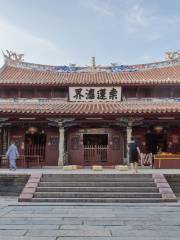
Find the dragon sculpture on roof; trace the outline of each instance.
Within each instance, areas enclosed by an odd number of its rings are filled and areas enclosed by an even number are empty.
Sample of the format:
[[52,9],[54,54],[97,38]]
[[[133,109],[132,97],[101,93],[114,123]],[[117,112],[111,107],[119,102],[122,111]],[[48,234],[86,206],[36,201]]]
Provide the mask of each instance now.
[[7,50],[5,52],[2,50],[3,55],[6,60],[10,60],[18,62],[20,62],[24,61],[24,54],[18,54],[15,52]]
[[171,60],[180,59],[180,50],[176,50],[178,51],[167,52],[166,51],[165,56],[167,60]]

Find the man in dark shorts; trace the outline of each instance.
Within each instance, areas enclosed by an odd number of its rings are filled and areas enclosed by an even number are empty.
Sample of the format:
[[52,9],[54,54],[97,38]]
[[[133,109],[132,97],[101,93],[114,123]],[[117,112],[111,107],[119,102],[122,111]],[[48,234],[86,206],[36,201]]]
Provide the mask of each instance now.
[[137,144],[134,139],[135,138],[131,138],[131,140],[128,145],[129,149],[129,160],[134,173],[137,173],[138,159],[138,154],[141,158],[140,151],[140,150]]

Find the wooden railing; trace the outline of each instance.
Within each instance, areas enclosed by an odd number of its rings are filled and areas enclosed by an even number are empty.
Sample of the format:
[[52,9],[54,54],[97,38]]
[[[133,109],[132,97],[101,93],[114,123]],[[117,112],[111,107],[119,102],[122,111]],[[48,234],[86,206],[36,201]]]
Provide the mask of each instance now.
[[45,155],[45,145],[37,145],[33,144],[35,145],[30,145],[25,148],[25,155],[32,155],[30,156],[34,155],[38,155],[42,156]]
[[98,162],[100,163],[107,162],[107,149],[108,151],[107,145],[84,145],[84,161],[87,162],[95,163]]
[[[43,156],[37,155],[19,155],[19,157],[16,161],[17,168],[18,167],[22,168],[37,167],[41,167],[45,165],[45,162],[43,158],[41,157]],[[0,158],[0,168],[9,168],[9,162],[8,158],[4,155],[1,155]]]
[[[45,145],[34,145],[36,144],[32,145],[26,146],[24,151],[20,151],[19,153],[20,155],[16,162],[18,167],[28,168],[31,167],[43,167],[41,166],[45,165]],[[6,156],[5,155],[1,155],[0,158],[0,168],[7,167],[9,167],[9,162]]]

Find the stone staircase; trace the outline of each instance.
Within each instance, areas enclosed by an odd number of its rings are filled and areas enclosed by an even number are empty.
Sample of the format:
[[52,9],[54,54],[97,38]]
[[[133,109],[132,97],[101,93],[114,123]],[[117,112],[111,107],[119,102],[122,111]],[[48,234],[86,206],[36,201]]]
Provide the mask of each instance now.
[[167,180],[173,191],[178,198],[180,198],[180,174],[166,174],[165,176]]
[[161,193],[160,193],[154,178],[153,178],[152,174],[99,174],[93,173],[95,174],[45,174],[41,177],[35,192],[31,200],[33,202],[65,202],[104,203],[148,203],[168,201],[168,199],[164,200]]

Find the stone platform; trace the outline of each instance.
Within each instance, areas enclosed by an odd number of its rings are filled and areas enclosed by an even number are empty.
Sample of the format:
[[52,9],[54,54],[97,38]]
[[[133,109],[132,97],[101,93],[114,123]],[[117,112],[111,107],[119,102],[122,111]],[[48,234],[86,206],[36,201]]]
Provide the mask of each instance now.
[[[81,169],[70,171],[64,171],[63,169],[53,168],[46,168],[42,169],[19,169],[13,172],[6,169],[0,169],[0,176],[8,178],[16,179],[28,175],[28,181],[20,196],[19,201],[35,201],[34,196],[38,201],[65,202],[105,202],[147,202],[170,201],[176,201],[176,198],[172,190],[163,174],[166,173],[166,174],[174,172],[178,173],[178,170],[159,170],[147,168],[139,169],[139,174],[132,174],[132,170],[126,171],[121,171],[114,169],[103,169],[103,171],[94,171],[91,169]],[[45,178],[45,182],[40,182]],[[83,180],[89,178],[89,181]],[[46,180],[47,177],[51,179]]]
[[[62,174],[60,173],[66,174],[70,174],[74,173],[79,174],[118,174],[116,173],[123,174],[127,174],[132,173],[132,170],[130,169],[127,171],[121,171],[114,169],[106,169],[106,168],[101,171],[93,171],[92,169],[88,168],[79,169],[70,171],[65,171],[60,167],[49,167],[45,168],[20,168],[15,171],[11,171],[8,169],[3,168],[1,169],[0,167],[0,174],[31,174],[35,173],[50,174]],[[140,167],[137,174],[152,174],[156,173],[167,174],[180,174],[180,169],[154,169],[147,167],[148,168],[144,167],[142,168]]]
[[62,205],[52,205],[12,204],[8,206],[0,206],[0,240],[65,240],[145,240],[179,240],[180,232],[180,205],[176,203],[167,204],[131,204],[109,205],[74,205],[68,204]]
[[47,174],[35,173],[30,175],[30,177],[22,192],[19,197],[20,202],[26,201],[31,202],[83,202],[106,203],[130,203],[148,202],[152,203],[163,202],[172,202],[176,201],[176,197],[163,174],[123,174],[89,174]]
[[[72,240],[145,240],[179,240],[180,232],[180,202],[172,203],[114,203],[49,203],[17,202],[17,197],[8,197],[2,196],[0,199],[0,240]],[[73,174],[57,169],[32,169],[24,170],[18,169],[17,172],[9,172],[9,170],[2,170],[1,168],[0,173],[13,174],[33,174],[56,173]],[[158,173],[162,174],[162,171],[151,170],[147,170],[142,169],[140,173]],[[80,174],[91,173],[95,174],[90,170],[78,170]],[[117,171],[105,170],[106,173],[111,174],[118,173]],[[169,170],[168,173],[176,172],[176,174],[180,173],[179,171]],[[127,172],[123,172],[120,174],[127,174]],[[102,172],[98,172],[97,174],[102,174]]]

